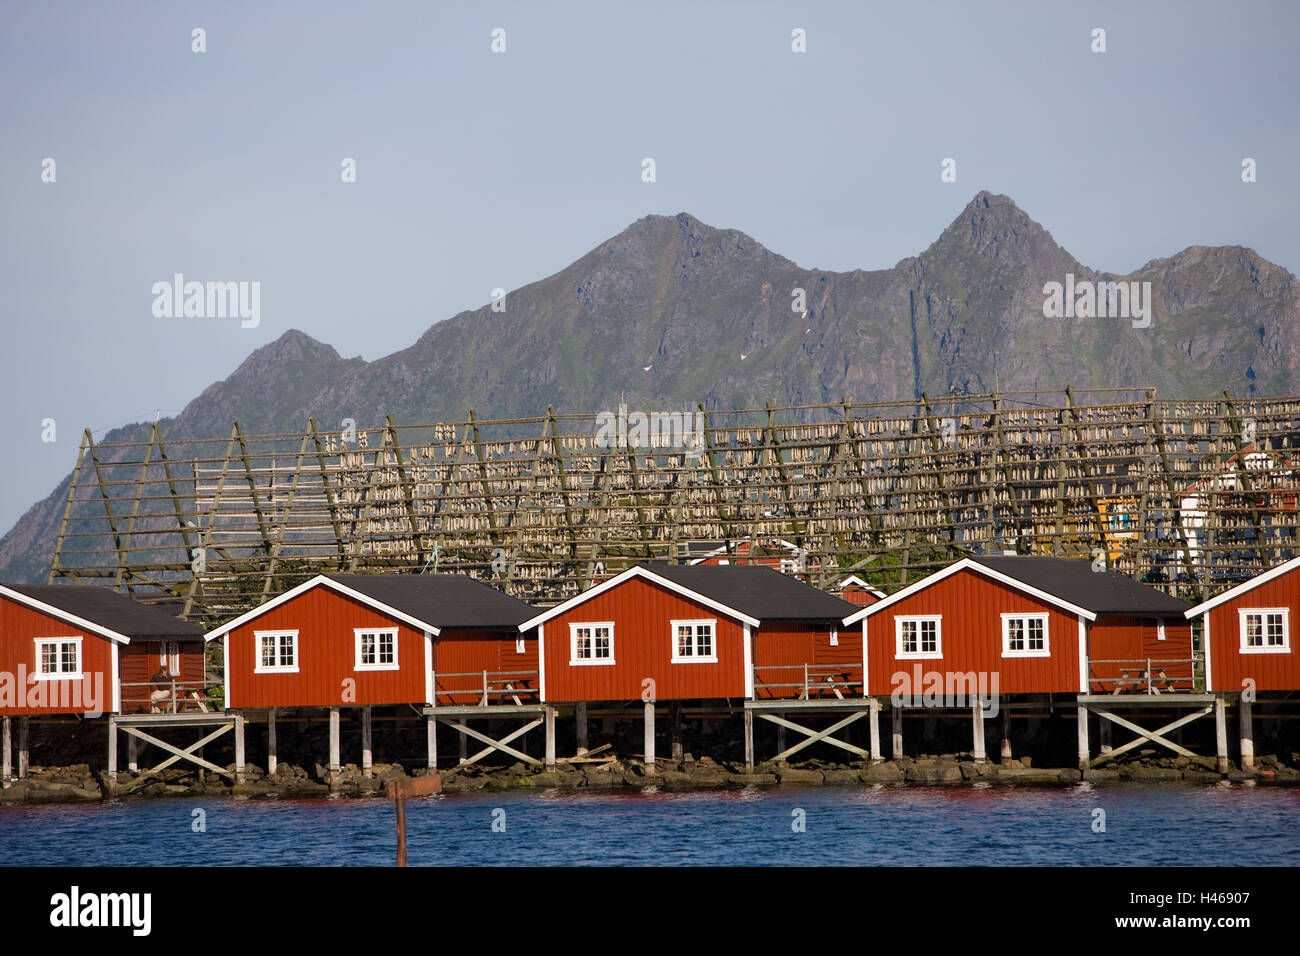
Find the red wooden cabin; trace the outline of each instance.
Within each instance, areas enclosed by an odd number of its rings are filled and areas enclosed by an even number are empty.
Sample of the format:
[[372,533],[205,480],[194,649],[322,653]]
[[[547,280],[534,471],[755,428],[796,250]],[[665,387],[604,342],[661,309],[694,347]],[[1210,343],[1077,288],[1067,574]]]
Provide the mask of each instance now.
[[485,681],[492,703],[500,703],[503,695],[535,698],[540,690],[536,636],[517,627],[538,610],[466,575],[319,575],[206,634],[208,640],[224,637],[227,709],[481,703]]
[[523,623],[521,629],[537,628],[542,649],[543,700],[555,702],[800,697],[808,681],[813,695],[839,693],[861,696],[860,636],[850,631],[841,639],[839,622],[854,606],[774,570],[762,566],[649,564],[634,567]]
[[[202,629],[171,616],[164,609],[143,605],[117,592],[97,587],[0,585],[0,716],[124,713],[183,707],[191,692],[204,689]],[[166,686],[153,681],[164,669],[169,674]]]
[[807,552],[796,544],[780,538],[746,538],[733,542],[729,552],[725,542],[706,542],[710,547],[701,554],[688,560],[688,565],[753,565],[769,567],[784,573],[801,577],[809,572],[818,570],[820,564],[814,559],[809,559]]
[[903,695],[921,694],[930,673],[945,674],[944,687],[954,682],[945,675],[974,675],[982,693],[1017,694],[1143,692],[1153,683],[1156,690],[1192,691],[1193,657],[1190,628],[1183,615],[1189,605],[1117,572],[1093,570],[1088,560],[1036,557],[978,557],[957,562],[844,619],[845,627],[861,623],[864,630],[866,682],[871,696],[888,696],[898,688]]
[[844,579],[835,587],[833,592],[843,599],[859,607],[869,606],[886,597],[885,593],[856,575],[852,575]]
[[1300,688],[1300,656],[1295,651],[1295,641],[1290,632],[1291,616],[1300,604],[1300,558],[1295,558],[1230,589],[1188,610],[1185,615],[1190,619],[1201,618],[1207,691],[1238,692],[1251,686],[1258,691],[1294,691]]

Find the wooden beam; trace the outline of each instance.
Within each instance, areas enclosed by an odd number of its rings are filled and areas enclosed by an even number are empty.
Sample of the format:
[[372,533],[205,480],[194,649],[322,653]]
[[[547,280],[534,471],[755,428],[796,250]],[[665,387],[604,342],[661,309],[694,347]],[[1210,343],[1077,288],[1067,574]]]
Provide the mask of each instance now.
[[884,758],[881,751],[880,722],[880,702],[873,698],[870,703],[870,722],[869,726],[870,740],[871,762],[875,764],[882,763]]
[[652,768],[655,763],[655,703],[652,699],[644,702],[644,761],[647,768]]
[[[180,760],[184,760],[232,779],[236,779],[230,772],[197,756],[197,751],[211,741],[233,729],[234,725],[233,720],[231,724],[225,724],[185,749],[181,749],[146,732],[135,726],[128,724],[120,725],[120,729],[130,737],[134,736],[173,755],[154,767],[143,771],[144,774],[158,773]],[[114,725],[110,747],[110,761],[115,775],[116,761],[116,721],[112,721]]]
[[984,718],[983,707],[981,703],[977,701],[972,707],[973,756],[976,763],[984,763],[986,759]]
[[[1099,716],[1139,735],[1138,738],[1092,760],[1089,765],[1094,767],[1120,756],[1148,741],[1165,747],[1183,756],[1192,757],[1196,756],[1193,752],[1172,741],[1165,739],[1164,735],[1212,712],[1214,705],[1197,709],[1173,722],[1152,731],[1100,708],[1093,710]],[[1223,744],[1226,754],[1226,730]]]
[[267,720],[268,758],[267,769],[268,776],[273,776],[277,773],[278,765],[277,742],[277,708],[272,708],[268,711]]
[[364,705],[361,716],[362,748],[361,760],[363,776],[372,777],[372,758],[373,750],[372,727],[372,708]]
[[1081,771],[1085,771],[1091,767],[1091,760],[1088,727],[1089,712],[1087,707],[1080,705],[1076,709],[1078,766]]
[[0,758],[0,782],[5,788],[9,786],[12,773],[12,752],[11,719],[8,715],[2,718],[2,729],[0,729],[0,749],[2,749],[2,758]]
[[1254,769],[1254,747],[1252,715],[1253,703],[1244,699],[1239,700],[1240,755],[1240,764],[1242,769]]
[[754,765],[754,738],[753,711],[747,708],[743,712],[745,762],[747,772],[752,772]]
[[246,770],[245,751],[245,718],[240,714],[235,714],[234,719],[235,761],[235,783],[243,783]]
[[18,779],[24,779],[28,776],[30,767],[29,740],[29,732],[30,716],[25,715],[18,717]]
[[328,769],[332,777],[336,776],[341,770],[340,761],[340,736],[339,707],[332,705],[329,709],[329,764]]
[[585,756],[588,752],[588,729],[587,702],[576,702],[575,709],[576,741],[576,756]]
[[894,704],[891,708],[892,731],[891,752],[892,756],[895,760],[904,756],[903,730],[902,719],[902,708]]
[[460,766],[466,766],[476,762],[494,751],[500,751],[533,766],[540,766],[542,761],[518,750],[508,746],[509,742],[544,723],[544,716],[534,719],[499,740],[493,738],[472,728],[463,720],[443,720],[446,724],[456,730],[462,735],[461,739],[472,738],[488,745],[483,750],[462,760]]
[[1001,740],[1000,755],[1000,763],[1007,763],[1013,759],[1011,736],[1010,710],[1006,706],[1002,706],[1000,717]]
[[1217,697],[1213,706],[1216,730],[1216,745],[1217,767],[1219,773],[1224,774],[1228,773],[1228,750],[1227,743],[1226,710],[1224,697]]
[[780,727],[786,727],[806,736],[806,739],[780,752],[772,758],[773,762],[781,761],[814,743],[822,742],[854,754],[863,759],[869,759],[870,753],[864,749],[835,738],[833,734],[867,715],[867,708],[852,713],[820,731],[809,728],[774,714],[759,712],[758,716]]
[[544,741],[545,764],[547,768],[553,768],[556,763],[556,711],[554,706],[547,705],[545,710],[544,731],[545,743]]
[[437,729],[437,722],[435,718],[431,716],[426,716],[427,758],[427,768],[431,770],[435,770],[437,766],[437,761],[438,757],[436,733]]

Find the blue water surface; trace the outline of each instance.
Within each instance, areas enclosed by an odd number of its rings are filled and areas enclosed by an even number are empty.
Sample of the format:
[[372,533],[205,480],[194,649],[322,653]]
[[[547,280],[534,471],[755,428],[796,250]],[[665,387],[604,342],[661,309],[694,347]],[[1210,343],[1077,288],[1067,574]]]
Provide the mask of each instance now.
[[[1300,789],[1223,785],[1207,787],[1021,788],[872,788],[748,789],[687,792],[505,792],[443,795],[408,801],[409,865],[1185,865],[1300,865]],[[392,865],[395,849],[395,810],[385,799],[203,800],[180,799],[0,808],[0,865],[182,865]]]

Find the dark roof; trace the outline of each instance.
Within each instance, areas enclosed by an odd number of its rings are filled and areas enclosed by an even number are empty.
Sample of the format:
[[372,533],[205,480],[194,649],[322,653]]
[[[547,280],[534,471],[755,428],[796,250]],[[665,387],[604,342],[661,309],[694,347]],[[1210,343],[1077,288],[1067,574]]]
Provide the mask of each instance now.
[[538,609],[466,575],[446,574],[411,575],[407,574],[330,574],[328,578],[439,629],[448,628],[512,628],[537,615]]
[[54,585],[48,586],[4,585],[11,590],[129,638],[166,638],[178,640],[203,640],[202,628],[172,616],[162,609],[146,605],[107,588],[92,586]]
[[1191,605],[1116,571],[1093,571],[1091,562],[1085,559],[1024,556],[988,556],[971,558],[973,562],[998,572],[1069,603],[1101,615],[1164,616],[1181,616]]
[[645,565],[647,570],[672,582],[758,620],[818,620],[841,619],[858,610],[858,606],[826,593],[795,578],[768,567],[755,565],[674,565],[653,563]]

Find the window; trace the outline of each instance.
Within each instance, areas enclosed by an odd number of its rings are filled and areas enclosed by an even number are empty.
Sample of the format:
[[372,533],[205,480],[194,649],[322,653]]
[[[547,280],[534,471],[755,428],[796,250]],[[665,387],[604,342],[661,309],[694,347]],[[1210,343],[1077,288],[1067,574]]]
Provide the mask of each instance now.
[[570,624],[571,644],[571,665],[610,665],[614,664],[613,649],[613,636],[614,626],[612,622]]
[[716,620],[676,620],[671,622],[672,643],[672,663],[709,662],[717,662],[717,655],[715,637]]
[[897,646],[896,657],[900,659],[922,659],[942,657],[940,616],[936,615],[895,617]]
[[160,646],[160,667],[167,669],[174,676],[179,675],[181,671],[181,656],[178,642],[162,642]]
[[1243,609],[1239,610],[1240,620],[1240,649],[1242,653],[1289,653],[1289,608],[1266,608],[1264,609]]
[[831,628],[829,635],[829,646],[837,646],[839,645],[837,628]]
[[274,632],[255,631],[258,650],[258,658],[254,669],[256,673],[290,673],[299,672],[297,651],[298,631]]
[[516,654],[526,654],[526,640],[523,636],[516,639],[515,646],[515,650]]
[[64,637],[62,638],[39,638],[35,640],[38,666],[37,672],[34,676],[38,679],[78,679],[82,678],[81,657],[81,637]]
[[1048,614],[1003,613],[1002,618],[1003,642],[1003,657],[1044,657],[1050,655],[1048,639]]
[[398,670],[397,653],[397,629],[363,629],[359,628],[354,630],[356,645],[356,670]]

